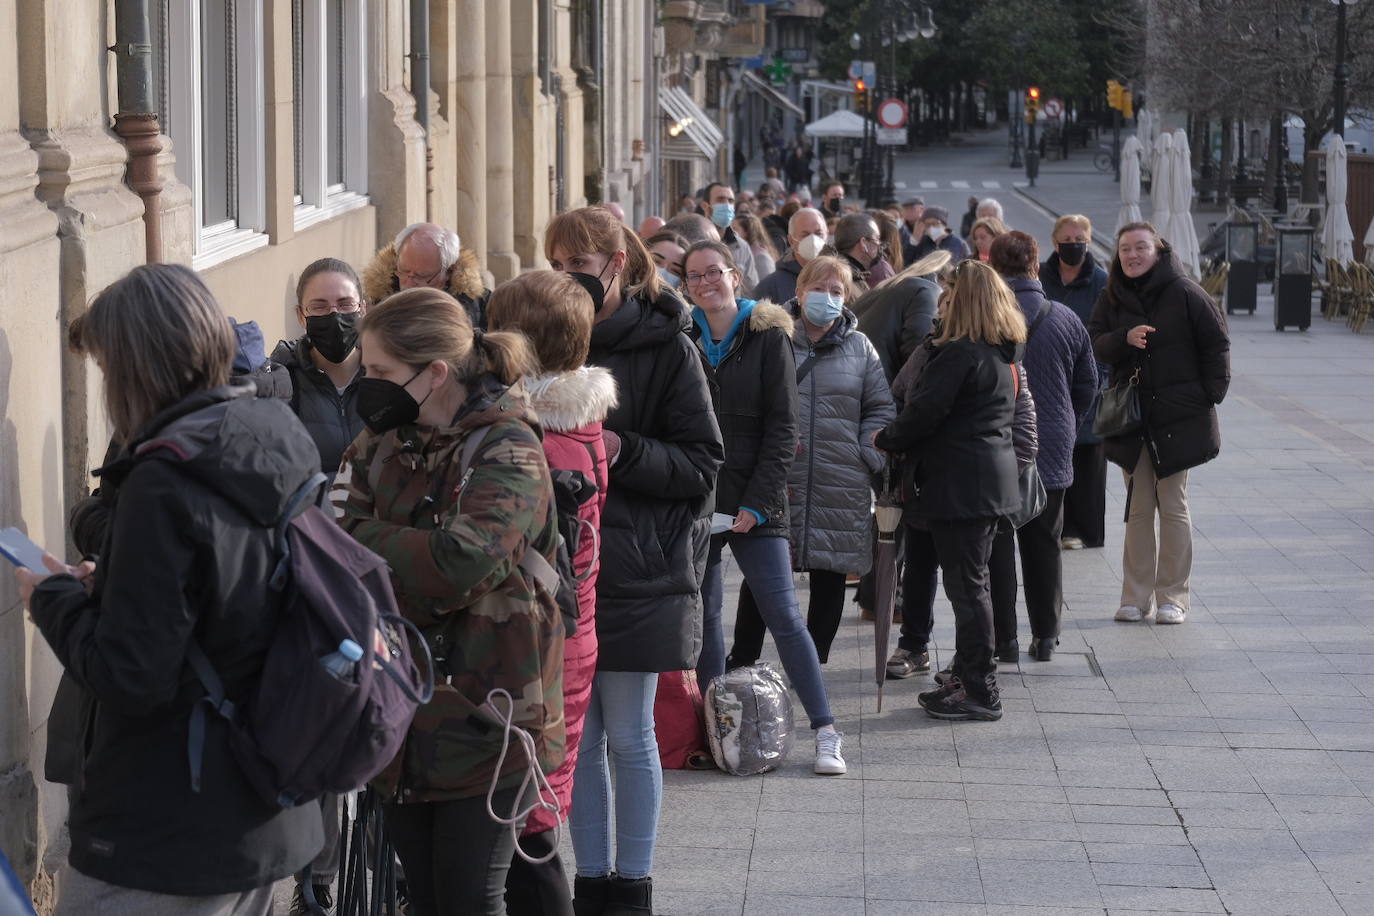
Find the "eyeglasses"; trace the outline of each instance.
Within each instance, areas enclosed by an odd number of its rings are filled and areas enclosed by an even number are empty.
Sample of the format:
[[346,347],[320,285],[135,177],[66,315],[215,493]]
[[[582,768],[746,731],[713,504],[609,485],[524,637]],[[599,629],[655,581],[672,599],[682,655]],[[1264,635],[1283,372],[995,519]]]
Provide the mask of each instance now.
[[349,314],[359,312],[362,303],[356,299],[340,299],[333,303],[313,303],[303,308],[304,313],[308,316],[324,316],[332,313]]
[[428,275],[422,275],[412,271],[397,270],[396,275],[399,280],[407,281],[420,286],[427,286],[433,283],[445,272],[442,267],[439,270]]
[[714,282],[718,281],[726,274],[732,272],[735,268],[728,268],[712,267],[707,269],[704,273],[690,273],[685,276],[686,283],[690,286],[695,286],[700,284],[704,280]]

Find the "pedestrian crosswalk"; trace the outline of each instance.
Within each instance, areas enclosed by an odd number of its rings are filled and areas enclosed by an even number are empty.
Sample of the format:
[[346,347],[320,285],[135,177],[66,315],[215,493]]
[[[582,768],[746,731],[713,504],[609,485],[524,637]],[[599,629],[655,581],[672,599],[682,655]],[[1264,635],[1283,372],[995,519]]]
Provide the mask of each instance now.
[[[920,180],[914,184],[921,190],[969,190],[975,187],[975,182],[967,180],[951,180],[943,182],[932,180]],[[997,180],[982,180],[976,182],[976,186],[985,190],[998,190],[1003,188],[1003,183]],[[895,182],[896,188],[905,190],[912,186],[909,182]]]

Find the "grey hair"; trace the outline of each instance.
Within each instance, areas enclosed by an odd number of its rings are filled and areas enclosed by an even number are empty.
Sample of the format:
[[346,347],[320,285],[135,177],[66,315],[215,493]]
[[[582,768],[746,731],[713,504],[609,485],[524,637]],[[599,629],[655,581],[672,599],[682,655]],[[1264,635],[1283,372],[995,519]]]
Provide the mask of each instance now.
[[834,246],[838,252],[846,253],[866,237],[870,230],[877,230],[877,221],[865,211],[848,215],[842,218],[836,226],[834,236]]
[[452,230],[426,222],[409,224],[396,235],[393,244],[394,249],[398,256],[405,242],[413,236],[418,234],[431,240],[438,249],[443,270],[448,270],[457,263],[461,249],[460,237]]
[[989,197],[981,200],[976,209],[979,211],[986,207],[995,211],[991,214],[1001,220],[1005,220],[1003,208],[999,201],[994,198]]
[[825,216],[817,209],[810,207],[803,207],[794,212],[788,222],[788,237],[792,237],[798,217],[805,213],[813,214],[820,219],[823,226],[826,224]]

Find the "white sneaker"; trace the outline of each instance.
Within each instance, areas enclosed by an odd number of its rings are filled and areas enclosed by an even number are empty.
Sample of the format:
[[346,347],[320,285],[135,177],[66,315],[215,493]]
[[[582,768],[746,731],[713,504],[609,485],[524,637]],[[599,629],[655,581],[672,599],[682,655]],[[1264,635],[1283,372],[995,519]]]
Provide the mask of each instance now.
[[1122,605],[1114,615],[1114,620],[1122,622],[1138,622],[1142,620],[1144,616],[1140,608],[1134,606]]
[[1186,618],[1186,610],[1179,606],[1171,604],[1161,604],[1157,609],[1155,621],[1156,624],[1180,624],[1184,622]]
[[1070,536],[1061,538],[1061,550],[1077,550],[1084,549],[1084,542],[1079,538]]
[[847,773],[847,766],[841,755],[842,734],[832,728],[822,728],[816,732],[816,752],[814,768],[815,773],[823,775],[841,775]]

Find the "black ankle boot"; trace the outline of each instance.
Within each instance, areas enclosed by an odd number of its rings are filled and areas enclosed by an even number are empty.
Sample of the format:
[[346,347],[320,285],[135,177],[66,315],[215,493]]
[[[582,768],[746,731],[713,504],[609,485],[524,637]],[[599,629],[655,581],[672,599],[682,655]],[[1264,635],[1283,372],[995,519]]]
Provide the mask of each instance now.
[[610,896],[604,912],[606,916],[652,916],[652,878],[627,879],[618,877],[611,878]]
[[1006,664],[1013,664],[1019,662],[1019,641],[1015,638],[996,644],[995,657],[996,661]]
[[1047,661],[1051,660],[1055,648],[1058,644],[1058,639],[1054,637],[1032,638],[1028,653],[1035,661]]
[[612,876],[595,877],[589,878],[575,875],[573,908],[576,916],[603,916],[608,910],[612,885]]

